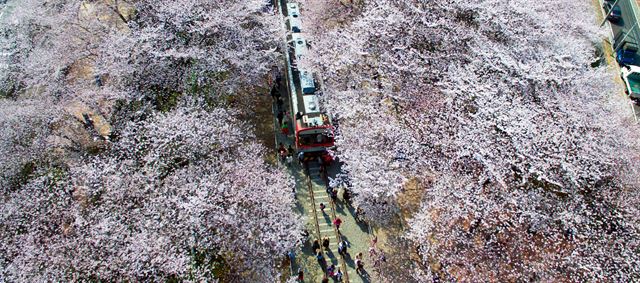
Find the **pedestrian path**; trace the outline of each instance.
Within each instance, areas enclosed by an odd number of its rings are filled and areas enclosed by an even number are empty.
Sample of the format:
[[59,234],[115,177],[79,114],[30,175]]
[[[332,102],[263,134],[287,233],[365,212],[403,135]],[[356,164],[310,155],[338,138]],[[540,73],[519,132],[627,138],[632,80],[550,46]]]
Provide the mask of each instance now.
[[[309,237],[297,252],[292,267],[294,274],[299,269],[303,269],[305,276],[304,282],[320,282],[325,274],[326,268],[333,264],[343,272],[343,282],[372,282],[367,268],[372,266],[368,258],[368,252],[370,237],[366,224],[356,222],[353,216],[355,211],[344,204],[339,196],[334,204],[326,188],[326,179],[319,173],[318,164],[308,164],[309,175],[305,174],[305,170],[296,164],[290,170],[296,179],[296,196],[298,204],[298,211],[303,217],[305,221],[305,227],[309,233]],[[314,255],[312,248],[313,241],[318,240],[320,244],[324,238],[329,238],[329,249],[323,249],[323,254],[327,264],[320,264]],[[356,272],[355,255],[361,252],[364,256],[365,268],[361,275]],[[341,239],[348,241],[347,255],[343,256],[338,254],[338,244]],[[336,217],[342,220],[339,234],[333,222]],[[320,208],[320,202],[326,206],[324,210]]]

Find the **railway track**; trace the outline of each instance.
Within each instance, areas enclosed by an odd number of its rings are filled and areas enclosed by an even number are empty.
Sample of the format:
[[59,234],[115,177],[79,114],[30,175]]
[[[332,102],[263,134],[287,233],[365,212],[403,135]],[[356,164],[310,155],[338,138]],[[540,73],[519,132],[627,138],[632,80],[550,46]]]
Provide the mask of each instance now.
[[[341,235],[337,228],[332,223],[336,216],[336,205],[332,200],[326,189],[328,183],[326,177],[320,169],[323,166],[317,162],[309,162],[305,169],[307,185],[309,192],[310,198],[316,230],[317,239],[321,242],[324,237],[330,238],[330,250],[337,251],[337,245],[341,239]],[[338,261],[338,265],[343,273],[343,282],[350,282],[348,268],[344,256],[336,253],[335,259]],[[328,205],[329,214],[325,215],[319,207],[319,203],[325,203],[325,201]],[[321,249],[325,259],[329,258],[327,252],[323,249]],[[322,215],[322,222],[318,214],[319,211]],[[321,227],[331,227],[322,230]],[[331,248],[335,245],[335,248]]]
[[313,187],[313,185],[310,177],[308,167],[306,170],[306,180],[307,186],[310,196],[311,204],[313,212],[313,216],[315,224],[316,232],[316,237],[317,239],[321,239],[321,234],[319,224],[316,202]]
[[[285,0],[274,0],[277,11],[281,17],[281,24],[286,47],[283,51],[285,63],[285,74],[284,78],[290,113],[296,113],[291,119],[295,135],[298,139],[297,133],[303,131],[298,128],[307,129],[322,126],[325,119],[310,126],[305,126],[305,117],[309,119],[315,119],[313,115],[317,115],[314,104],[308,101],[314,97],[313,92],[308,92],[311,88],[314,92],[317,85],[313,76],[309,76],[306,71],[295,68],[295,64],[302,56],[306,56],[305,34],[300,23],[301,16],[296,3]],[[308,191],[308,198],[304,198],[304,202],[308,201],[311,219],[315,237],[321,244],[324,237],[329,239],[329,250],[321,249],[325,264],[321,264],[321,274],[326,275],[327,265],[334,264],[342,271],[342,282],[351,282],[349,272],[355,272],[355,269],[350,270],[345,257],[337,253],[338,243],[344,238],[332,223],[337,216],[336,204],[332,200],[327,190],[328,181],[322,163],[313,159],[306,162],[302,172],[306,173],[298,186],[303,191],[305,186]],[[305,150],[309,150],[314,157],[317,152],[310,149],[308,144]],[[324,212],[320,207],[321,202],[325,205]],[[297,117],[299,112],[303,118]],[[361,282],[356,277],[355,282]],[[300,119],[302,123],[295,123]],[[348,220],[342,217],[343,221]],[[349,238],[350,242],[354,238]]]

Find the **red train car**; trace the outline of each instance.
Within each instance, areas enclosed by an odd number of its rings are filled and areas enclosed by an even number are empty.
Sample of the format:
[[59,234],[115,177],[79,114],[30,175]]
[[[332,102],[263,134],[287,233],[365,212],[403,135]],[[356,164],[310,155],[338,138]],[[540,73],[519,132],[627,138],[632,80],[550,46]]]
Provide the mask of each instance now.
[[329,156],[327,149],[334,148],[334,131],[330,116],[322,109],[317,91],[316,84],[312,73],[298,67],[296,63],[301,58],[306,55],[307,49],[307,43],[304,37],[299,33],[293,33],[289,39],[290,46],[288,54],[289,59],[287,63],[287,87],[289,92],[291,120],[294,126],[295,142],[298,152],[304,152],[305,157],[311,157],[322,156],[326,162]]

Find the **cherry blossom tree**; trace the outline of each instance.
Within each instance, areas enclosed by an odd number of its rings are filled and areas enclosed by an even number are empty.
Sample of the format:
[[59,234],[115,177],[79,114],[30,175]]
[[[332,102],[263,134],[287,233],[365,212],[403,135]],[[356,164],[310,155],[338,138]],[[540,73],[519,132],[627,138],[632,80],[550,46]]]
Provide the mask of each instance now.
[[217,93],[233,93],[239,90],[250,91],[263,85],[265,75],[273,66],[281,63],[277,50],[281,44],[278,18],[264,11],[265,4],[262,0],[213,2],[195,0],[173,1],[132,1],[116,0],[76,1],[58,0],[54,1],[28,0],[12,2],[11,17],[2,18],[3,49],[2,66],[9,72],[3,72],[0,78],[3,93],[18,93],[39,87],[39,92],[66,100],[77,99],[97,108],[107,104],[105,113],[110,114],[110,101],[146,98],[155,99],[173,93],[181,93],[195,86],[212,88]]
[[[198,281],[217,279],[236,280],[266,280],[275,276],[273,257],[292,247],[300,230],[299,221],[293,212],[292,180],[279,169],[264,166],[264,148],[256,143],[247,126],[235,120],[233,112],[217,109],[209,112],[186,107],[167,114],[160,114],[144,122],[132,122],[123,131],[111,154],[87,158],[83,163],[63,171],[38,172],[38,177],[19,189],[8,194],[2,208],[2,231],[1,262],[3,278],[13,281],[144,280],[163,280],[170,278]],[[221,268],[211,264],[223,264],[228,272],[214,272]]]
[[6,100],[0,100],[0,126],[2,130],[2,138],[0,142],[0,151],[4,153],[0,157],[0,194],[4,195],[26,181],[26,178],[36,166],[35,162],[46,160],[48,144],[50,143],[51,131],[51,127],[57,123],[61,116],[56,109],[49,109],[46,104],[39,101],[27,100],[16,101]]
[[244,1],[213,1],[185,0],[183,1],[136,1],[136,20],[129,22],[131,33],[116,32],[112,34],[107,45],[102,48],[100,69],[103,73],[112,75],[119,84],[130,85],[132,82],[138,91],[158,90],[183,91],[193,85],[213,85],[218,93],[241,91],[240,85],[249,89],[256,88],[273,65],[279,65],[280,56],[276,51],[281,41],[278,31],[279,23],[274,15],[264,12],[265,2],[260,0]]
[[[301,222],[293,212],[292,180],[281,170],[265,163],[265,148],[257,143],[251,127],[239,119],[246,109],[234,109],[222,95],[239,95],[264,85],[266,72],[278,62],[279,35],[277,17],[263,11],[265,1],[118,1],[10,0],[14,8],[10,17],[2,19],[0,43],[3,54],[0,90],[1,135],[0,182],[0,278],[11,282],[74,281],[268,281],[278,276],[274,259],[292,247],[297,238]],[[113,126],[111,141],[100,140],[98,151],[74,145],[79,136],[99,139],[86,133],[91,130],[90,119],[69,110],[78,100],[102,113]]]
[[416,281],[428,281],[437,278],[461,281],[509,280],[576,281],[615,279],[619,281],[637,281],[637,253],[638,223],[635,192],[638,187],[638,126],[632,123],[627,101],[618,96],[620,89],[611,79],[616,75],[603,67],[592,67],[595,47],[604,33],[597,28],[590,2],[473,1],[428,2],[422,1],[385,1],[365,2],[341,15],[342,23],[332,22],[323,10],[316,10],[319,1],[303,1],[303,13],[312,15],[303,21],[311,33],[313,54],[308,63],[323,77],[325,105],[339,123],[338,153],[356,195],[355,203],[364,208],[373,223],[386,224],[399,209],[396,200],[407,180],[417,178],[423,186],[422,208],[409,222],[407,238],[415,241],[420,260],[415,263]]

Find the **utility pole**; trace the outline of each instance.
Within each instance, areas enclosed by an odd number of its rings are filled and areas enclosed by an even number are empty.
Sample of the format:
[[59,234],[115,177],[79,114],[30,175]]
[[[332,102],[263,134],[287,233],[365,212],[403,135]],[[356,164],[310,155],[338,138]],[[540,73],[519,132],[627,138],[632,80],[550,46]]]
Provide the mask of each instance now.
[[[634,5],[635,2],[630,0],[629,1],[631,2],[629,3],[634,17],[634,21],[637,23],[638,22],[638,18],[635,12]],[[617,3],[618,0],[616,0]]]
[[[608,17],[612,9],[616,6],[619,1],[620,0],[616,0],[613,4],[612,6],[611,4],[611,9],[608,10],[610,11],[606,11],[606,10],[603,6],[603,9],[605,13],[604,18],[600,26],[603,26],[608,19]],[[606,3],[606,0],[602,0],[605,1],[602,3]],[[635,13],[634,11],[634,15],[635,17]],[[633,8],[632,9],[633,11]],[[636,20],[637,22],[637,19]]]

